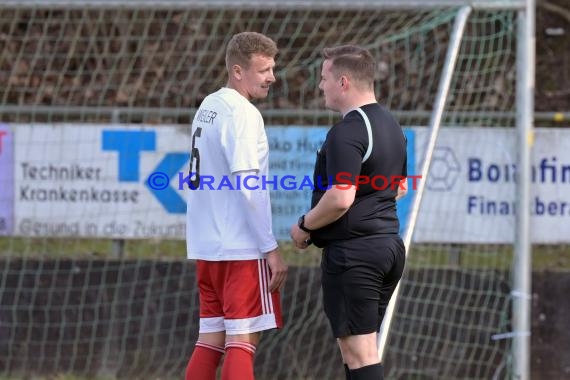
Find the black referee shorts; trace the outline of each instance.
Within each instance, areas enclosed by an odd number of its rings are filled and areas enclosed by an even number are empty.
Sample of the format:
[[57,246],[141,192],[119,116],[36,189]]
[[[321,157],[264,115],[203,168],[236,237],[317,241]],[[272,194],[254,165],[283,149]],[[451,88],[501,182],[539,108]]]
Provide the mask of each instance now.
[[400,237],[396,235],[380,237],[376,236],[359,238],[331,243],[324,248],[321,265],[324,309],[336,338],[352,335],[366,334],[378,331],[391,297],[402,275],[405,263],[405,247]]

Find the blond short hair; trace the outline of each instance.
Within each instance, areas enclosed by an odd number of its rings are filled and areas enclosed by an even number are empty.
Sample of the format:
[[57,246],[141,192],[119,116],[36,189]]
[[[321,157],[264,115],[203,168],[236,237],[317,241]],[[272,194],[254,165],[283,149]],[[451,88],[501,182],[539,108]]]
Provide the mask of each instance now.
[[229,42],[226,49],[226,66],[228,70],[235,64],[237,64],[245,68],[248,68],[252,55],[257,54],[267,57],[275,58],[278,52],[277,44],[270,38],[260,33],[254,32],[243,32],[234,35]]

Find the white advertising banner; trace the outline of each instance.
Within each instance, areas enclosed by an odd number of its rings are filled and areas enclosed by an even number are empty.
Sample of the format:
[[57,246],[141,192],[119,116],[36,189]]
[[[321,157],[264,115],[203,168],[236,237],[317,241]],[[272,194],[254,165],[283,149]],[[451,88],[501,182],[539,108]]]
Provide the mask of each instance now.
[[[6,212],[4,219],[10,223],[10,234],[25,236],[67,236],[113,238],[152,238],[185,239],[186,188],[182,186],[188,172],[190,143],[189,128],[185,126],[66,125],[20,125],[10,125],[12,150],[4,149],[2,159],[14,170],[2,172],[4,202],[13,199],[13,212]],[[443,128],[439,136],[414,238],[414,242],[512,243],[514,239],[516,204],[516,133],[514,129],[490,128]],[[562,129],[537,130],[533,148],[531,212],[532,241],[536,243],[570,242],[570,151],[567,147],[570,140],[570,130]],[[311,178],[316,150],[326,136],[327,127],[287,127],[267,127],[270,150],[270,175],[277,176],[276,188],[271,190],[274,231],[279,240],[288,240],[289,227],[310,207],[310,188],[298,186],[303,178]],[[427,128],[405,128],[409,146],[408,175],[418,175],[427,139]],[[410,194],[397,204],[402,225],[406,224],[414,192],[414,182],[410,181]],[[294,177],[296,181],[279,181],[286,177]],[[279,187],[285,182],[289,188]]]
[[[515,129],[489,128],[444,128],[441,133],[436,145],[432,167],[426,183],[427,190],[421,207],[414,242],[501,243],[513,243],[515,229],[517,165],[516,147],[517,135]],[[570,130],[558,129],[536,129],[532,158],[530,207],[531,213],[531,240],[535,243],[558,243],[570,241],[570,151]],[[416,157],[423,157],[427,136],[427,129],[416,129]],[[421,168],[419,161],[415,167]]]
[[[15,208],[14,234],[28,236],[80,236],[112,238],[142,238],[155,237],[184,239],[186,201],[177,188],[178,171],[188,171],[189,147],[189,138],[183,129],[171,126],[147,127],[84,125],[18,125],[13,128],[15,133],[14,186]],[[152,182],[159,190],[148,187]]]

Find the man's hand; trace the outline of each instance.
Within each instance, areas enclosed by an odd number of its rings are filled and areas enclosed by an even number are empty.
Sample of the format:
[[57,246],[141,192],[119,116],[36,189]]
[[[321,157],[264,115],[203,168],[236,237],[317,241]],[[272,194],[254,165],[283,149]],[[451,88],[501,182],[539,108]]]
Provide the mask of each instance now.
[[287,275],[288,268],[287,265],[281,256],[278,247],[272,251],[266,254],[267,262],[271,271],[271,277],[269,285],[269,291],[273,292],[277,290],[281,290],[285,282]]
[[290,235],[294,243],[296,248],[301,249],[305,249],[308,247],[310,239],[310,234],[300,229],[298,225],[296,224],[295,224],[291,226]]

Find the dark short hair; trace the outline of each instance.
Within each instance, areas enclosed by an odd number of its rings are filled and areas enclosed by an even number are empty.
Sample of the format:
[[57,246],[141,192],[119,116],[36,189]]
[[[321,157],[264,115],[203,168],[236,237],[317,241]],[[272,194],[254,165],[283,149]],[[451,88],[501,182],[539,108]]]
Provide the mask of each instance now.
[[245,68],[249,66],[252,55],[257,54],[264,56],[273,58],[277,55],[278,51],[276,44],[272,39],[260,33],[254,32],[243,32],[234,35],[229,42],[226,49],[226,67],[229,69],[232,65],[237,64]]
[[330,60],[332,64],[331,70],[336,77],[346,75],[365,86],[373,89],[374,85],[375,69],[375,63],[374,59],[368,50],[356,45],[342,45],[323,49],[322,54],[325,60]]

